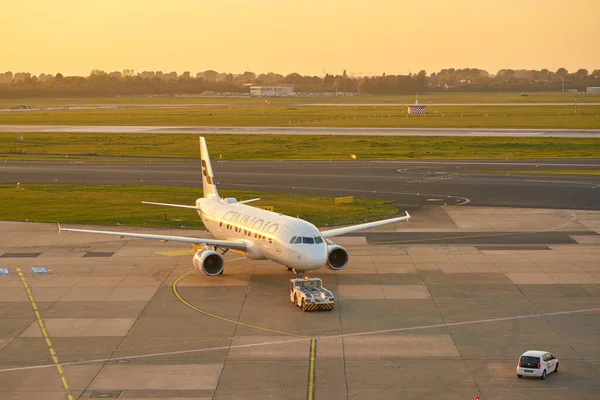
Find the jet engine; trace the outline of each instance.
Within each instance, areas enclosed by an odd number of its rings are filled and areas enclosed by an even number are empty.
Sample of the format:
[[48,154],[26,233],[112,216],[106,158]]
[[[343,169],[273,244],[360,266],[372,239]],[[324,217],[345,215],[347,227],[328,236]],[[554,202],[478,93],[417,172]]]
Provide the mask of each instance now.
[[223,273],[224,266],[224,262],[222,256],[218,253],[214,251],[210,250],[200,250],[194,255],[193,259],[193,263],[196,270],[201,271],[208,276],[216,276]]
[[342,247],[338,245],[330,245],[328,248],[328,255],[327,262],[326,266],[332,270],[341,270],[347,265],[349,258],[347,251]]

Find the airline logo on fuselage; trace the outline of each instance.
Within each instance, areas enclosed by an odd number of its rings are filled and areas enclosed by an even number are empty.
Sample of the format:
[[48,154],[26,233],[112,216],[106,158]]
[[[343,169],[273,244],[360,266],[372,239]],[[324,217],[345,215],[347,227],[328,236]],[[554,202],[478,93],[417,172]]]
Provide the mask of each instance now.
[[274,223],[270,221],[266,221],[262,218],[249,216],[236,211],[228,211],[224,214],[220,226],[224,224],[236,226],[242,229],[263,233],[269,235],[274,235],[279,229],[279,223]]

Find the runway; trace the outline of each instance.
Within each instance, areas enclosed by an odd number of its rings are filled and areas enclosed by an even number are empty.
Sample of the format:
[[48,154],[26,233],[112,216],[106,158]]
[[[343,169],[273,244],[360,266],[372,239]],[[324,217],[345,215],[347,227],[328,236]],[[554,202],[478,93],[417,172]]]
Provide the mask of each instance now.
[[21,133],[31,132],[74,133],[131,133],[166,134],[196,134],[200,135],[221,134],[244,134],[305,135],[342,135],[365,136],[412,136],[416,135],[427,136],[462,136],[485,137],[492,136],[539,137],[600,138],[600,129],[496,129],[474,128],[335,128],[313,127],[238,127],[216,126],[88,126],[54,125],[0,125],[0,132]]
[[[551,174],[551,170],[579,172],[600,170],[600,159],[529,159],[514,160],[381,161],[237,161],[213,160],[214,173],[220,189],[260,191],[379,198],[393,200],[403,206],[444,205],[460,205],[600,210],[600,175]],[[168,159],[144,162],[92,162],[93,157],[82,157],[75,161],[0,161],[0,183],[11,184],[61,183],[66,184],[125,184],[194,187],[201,187],[199,160]]]

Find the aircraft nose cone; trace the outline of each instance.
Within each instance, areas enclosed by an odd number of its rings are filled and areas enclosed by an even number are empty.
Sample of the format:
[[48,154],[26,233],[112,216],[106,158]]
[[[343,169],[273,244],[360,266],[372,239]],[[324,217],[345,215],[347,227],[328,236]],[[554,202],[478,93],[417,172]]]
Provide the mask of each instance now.
[[308,256],[308,260],[310,264],[311,267],[317,269],[322,267],[326,264],[327,258],[327,253],[326,248],[324,248],[317,251],[316,251]]

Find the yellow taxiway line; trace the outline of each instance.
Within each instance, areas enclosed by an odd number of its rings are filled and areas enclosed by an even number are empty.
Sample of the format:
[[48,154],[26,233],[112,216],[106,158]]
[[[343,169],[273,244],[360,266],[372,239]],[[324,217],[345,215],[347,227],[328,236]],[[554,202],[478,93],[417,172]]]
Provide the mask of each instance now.
[[[63,368],[60,363],[53,344],[49,336],[42,319],[38,308],[36,304],[31,290],[20,268],[17,268],[18,274],[28,295],[28,297],[34,311],[38,325],[47,345],[52,360],[57,370],[63,387],[66,392],[70,389],[65,376]],[[66,395],[68,400],[73,400],[73,396],[67,392]]]
[[213,314],[194,306],[185,300],[180,294],[177,287],[178,282],[184,278],[196,270],[191,270],[177,278],[172,284],[172,290],[178,300],[188,307],[200,313],[212,318],[242,326],[278,334],[300,338],[309,339],[310,337],[272,329],[267,328],[245,323],[237,321],[223,317]]
[[310,339],[310,348],[309,367],[307,397],[308,400],[313,400],[315,391],[315,369],[316,355],[316,351],[317,339]]

